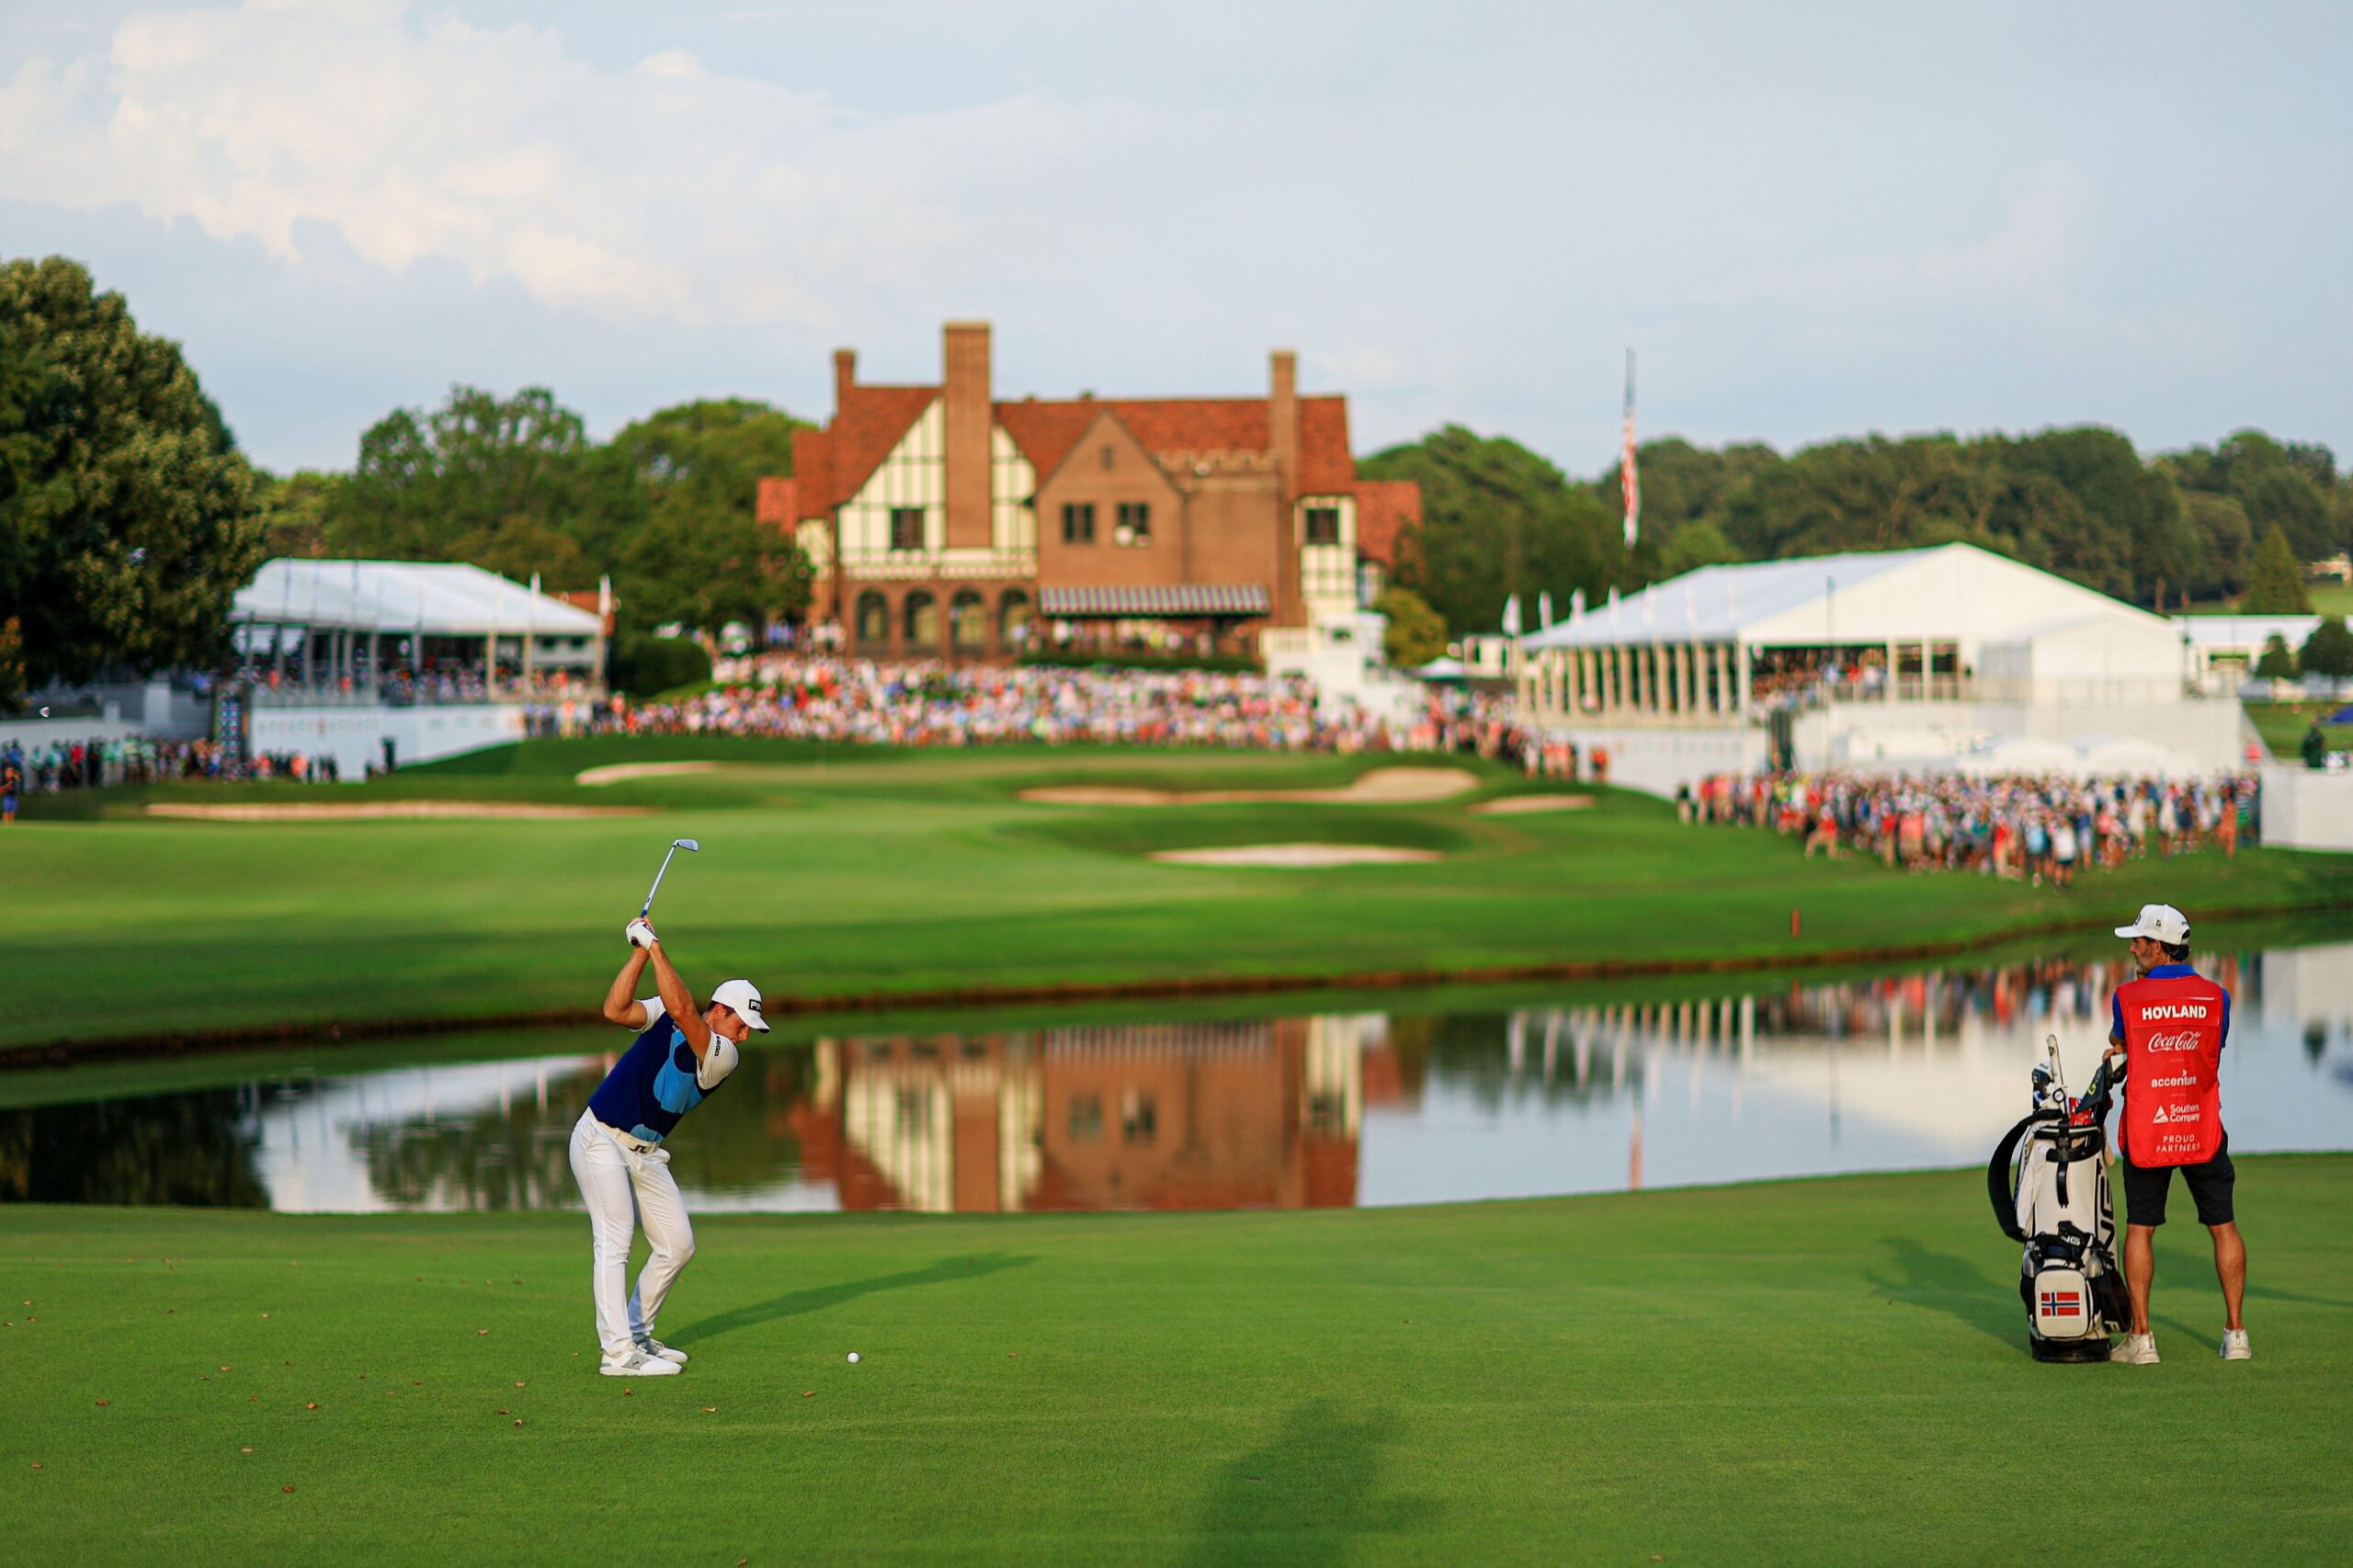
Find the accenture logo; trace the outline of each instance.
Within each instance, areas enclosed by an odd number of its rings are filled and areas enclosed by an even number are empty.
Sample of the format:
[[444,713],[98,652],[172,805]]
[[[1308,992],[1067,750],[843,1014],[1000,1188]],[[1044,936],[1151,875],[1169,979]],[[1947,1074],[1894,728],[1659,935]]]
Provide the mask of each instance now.
[[2198,1083],[2195,1074],[2185,1074],[2172,1076],[2155,1078],[2149,1080],[2148,1086],[2152,1087],[2171,1086],[2190,1086]]

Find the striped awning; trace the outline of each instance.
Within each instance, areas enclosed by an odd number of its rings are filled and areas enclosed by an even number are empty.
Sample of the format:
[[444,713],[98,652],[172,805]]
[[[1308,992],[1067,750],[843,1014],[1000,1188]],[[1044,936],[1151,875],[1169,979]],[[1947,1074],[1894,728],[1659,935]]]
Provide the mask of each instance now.
[[1039,611],[1049,619],[1225,617],[1262,617],[1270,613],[1269,595],[1263,585],[1176,585],[1156,586],[1041,588]]

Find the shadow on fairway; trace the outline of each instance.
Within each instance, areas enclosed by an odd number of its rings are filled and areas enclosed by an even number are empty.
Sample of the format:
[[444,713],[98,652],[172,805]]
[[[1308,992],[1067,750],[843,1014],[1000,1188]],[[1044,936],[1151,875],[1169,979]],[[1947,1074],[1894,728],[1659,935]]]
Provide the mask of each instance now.
[[1988,1278],[1973,1262],[1930,1251],[1910,1237],[1885,1237],[1881,1244],[1889,1249],[1896,1273],[1893,1278],[1878,1273],[1869,1277],[1870,1286],[1892,1301],[1938,1311],[1990,1336],[2018,1354],[2026,1354],[2026,1330],[2015,1279],[2007,1282]]
[[1385,1413],[1353,1418],[1328,1398],[1294,1408],[1272,1441],[1234,1460],[1222,1470],[1209,1490],[1196,1525],[1196,1538],[1179,1562],[1188,1565],[1246,1562],[1328,1563],[1347,1558],[1356,1537],[1417,1530],[1436,1520],[1439,1507],[1426,1499],[1378,1496],[1381,1458],[1379,1450],[1392,1424]]
[[780,1319],[819,1312],[869,1295],[912,1287],[966,1280],[1032,1263],[1032,1256],[989,1254],[943,1259],[922,1268],[800,1290],[728,1311],[676,1331],[682,1344]]

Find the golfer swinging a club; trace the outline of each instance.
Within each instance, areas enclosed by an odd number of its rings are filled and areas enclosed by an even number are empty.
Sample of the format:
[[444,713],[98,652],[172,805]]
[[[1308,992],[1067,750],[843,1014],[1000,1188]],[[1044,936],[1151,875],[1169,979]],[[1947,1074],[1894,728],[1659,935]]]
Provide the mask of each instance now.
[[[710,1006],[701,1012],[642,915],[625,928],[632,950],[609,988],[602,1011],[608,1020],[638,1031],[637,1038],[601,1083],[572,1133],[570,1159],[592,1222],[594,1311],[605,1376],[675,1375],[688,1358],[653,1336],[655,1321],[667,1291],[694,1252],[691,1227],[663,1142],[682,1118],[724,1081],[739,1063],[738,1046],[753,1032],[767,1032],[759,993],[747,980],[731,979],[714,990]],[[624,1298],[627,1262],[638,1223],[642,1223],[652,1250],[633,1290]],[[658,996],[639,1001],[635,990],[649,960],[654,971]]]

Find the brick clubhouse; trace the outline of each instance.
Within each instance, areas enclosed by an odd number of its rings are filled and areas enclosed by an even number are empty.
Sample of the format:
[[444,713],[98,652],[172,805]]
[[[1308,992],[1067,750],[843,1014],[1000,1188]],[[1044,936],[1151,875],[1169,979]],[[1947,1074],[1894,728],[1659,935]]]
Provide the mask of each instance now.
[[761,520],[790,529],[817,569],[813,619],[836,621],[856,651],[994,659],[1062,639],[1086,646],[1176,636],[1197,647],[1248,648],[1264,627],[1298,628],[1354,610],[1384,583],[1402,534],[1419,521],[1418,485],[1358,479],[1349,446],[1345,396],[1298,394],[1294,354],[1272,352],[1267,394],[1252,398],[995,400],[988,324],[947,323],[940,384],[860,384],[853,350],[835,354],[835,413],[826,426],[796,434],[793,476],[761,482]]

